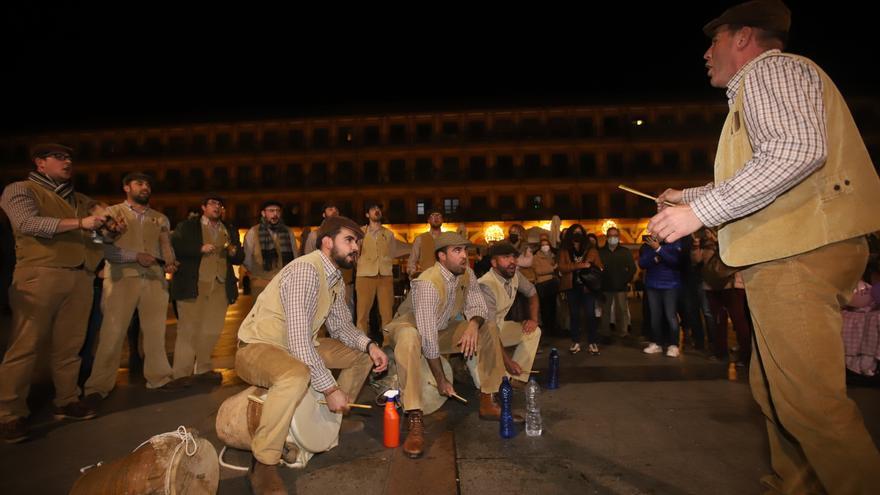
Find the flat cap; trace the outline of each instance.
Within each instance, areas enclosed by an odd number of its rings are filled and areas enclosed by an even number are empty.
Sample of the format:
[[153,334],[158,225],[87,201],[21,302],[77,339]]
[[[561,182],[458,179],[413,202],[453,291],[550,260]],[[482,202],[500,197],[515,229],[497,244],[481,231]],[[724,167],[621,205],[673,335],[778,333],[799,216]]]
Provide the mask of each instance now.
[[787,6],[780,0],[753,0],[733,6],[724,11],[720,16],[706,24],[703,28],[703,32],[710,37],[714,36],[716,29],[720,26],[729,24],[756,27],[780,33],[788,33],[791,25],[791,13]]

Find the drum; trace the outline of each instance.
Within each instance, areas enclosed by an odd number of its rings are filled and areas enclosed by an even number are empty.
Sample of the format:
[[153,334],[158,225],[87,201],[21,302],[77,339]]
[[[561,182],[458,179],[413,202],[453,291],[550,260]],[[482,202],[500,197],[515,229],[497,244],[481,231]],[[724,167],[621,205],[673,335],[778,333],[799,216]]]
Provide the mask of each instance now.
[[[428,415],[438,410],[446,401],[448,397],[442,395],[437,391],[436,382],[426,359],[423,355],[421,358],[421,370],[422,384],[419,391],[422,395],[422,408],[423,414]],[[399,390],[400,386],[396,361],[394,357],[393,348],[384,348],[389,359],[388,371],[385,377],[379,382],[381,389],[376,393],[381,393],[385,390],[392,389]],[[449,381],[453,383],[454,379],[451,365],[445,357],[441,355],[440,358],[444,373]],[[403,395],[402,389],[400,394]]]
[[150,494],[217,494],[220,476],[217,453],[212,444],[204,438],[199,438],[196,431],[183,429],[184,433],[176,432],[157,435],[142,444],[124,458],[89,469],[76,481],[69,494],[75,495]]
[[[294,413],[286,441],[289,451],[296,454],[290,457],[285,456],[284,464],[290,467],[303,468],[315,453],[325,452],[338,445],[338,437],[343,415],[329,411],[326,405],[319,404],[317,400],[323,400],[323,394],[308,386],[307,391]],[[251,386],[224,401],[217,413],[216,430],[219,438],[228,446],[244,450],[250,450],[254,433],[259,423],[263,404],[268,390],[255,386]]]

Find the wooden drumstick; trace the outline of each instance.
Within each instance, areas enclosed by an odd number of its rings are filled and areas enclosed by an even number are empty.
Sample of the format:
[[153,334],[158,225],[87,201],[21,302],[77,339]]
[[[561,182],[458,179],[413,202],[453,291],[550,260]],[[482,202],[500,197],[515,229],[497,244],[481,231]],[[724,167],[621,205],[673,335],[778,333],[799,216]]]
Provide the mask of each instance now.
[[[372,409],[372,406],[370,405],[354,403],[350,403],[349,402],[348,407],[355,408],[368,409]],[[318,400],[317,402],[322,405],[326,405],[328,403],[324,400]]]
[[[618,187],[620,189],[645,198],[650,199],[656,202],[657,198],[653,196],[647,194],[620,184]],[[675,204],[668,201],[664,201],[664,204],[668,206],[676,206]]]
[[[453,393],[450,397],[454,398],[460,401],[465,404],[469,403],[468,402],[467,400],[462,397],[458,395]],[[436,388],[437,386],[436,384],[430,383]]]

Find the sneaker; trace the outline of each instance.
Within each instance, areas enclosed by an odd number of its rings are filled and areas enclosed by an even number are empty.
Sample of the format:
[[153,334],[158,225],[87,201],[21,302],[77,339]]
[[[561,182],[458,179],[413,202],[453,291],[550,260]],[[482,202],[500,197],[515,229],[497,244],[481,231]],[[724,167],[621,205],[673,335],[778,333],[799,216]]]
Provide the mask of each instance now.
[[165,392],[177,392],[191,386],[193,381],[192,377],[182,377],[177,379],[172,380],[159,387],[150,390]]
[[77,401],[61,407],[56,407],[53,412],[55,419],[60,420],[64,419],[87,420],[96,417],[97,413],[93,407],[91,407],[82,401]]
[[581,351],[581,347],[579,343],[573,343],[569,349],[569,352],[573,354],[577,354]]
[[643,349],[643,352],[647,354],[655,354],[660,353],[662,352],[662,348],[658,345],[655,343],[651,342],[647,347]]
[[17,418],[7,422],[0,423],[0,440],[1,440],[7,443],[18,443],[28,439],[28,433],[26,424],[24,418]]
[[674,345],[671,345],[667,347],[666,356],[675,358],[680,356],[680,351],[678,346]]
[[591,355],[598,355],[600,354],[599,349],[597,344],[593,343],[594,344],[589,344],[588,349]]

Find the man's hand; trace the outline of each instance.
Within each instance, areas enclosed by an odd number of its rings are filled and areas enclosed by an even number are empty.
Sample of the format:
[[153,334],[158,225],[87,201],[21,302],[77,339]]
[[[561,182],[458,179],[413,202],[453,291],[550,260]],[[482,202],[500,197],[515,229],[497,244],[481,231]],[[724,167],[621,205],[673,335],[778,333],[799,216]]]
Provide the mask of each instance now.
[[437,387],[440,394],[445,396],[450,397],[454,395],[457,395],[451,383],[444,377],[440,380],[438,380]]
[[380,346],[374,344],[369,346],[369,355],[374,365],[373,372],[381,372],[386,370],[388,365],[388,358],[386,354],[378,347]]
[[105,220],[104,216],[93,215],[86,217],[82,218],[81,224],[83,229],[93,231],[99,229],[104,224]]
[[345,392],[338,388],[330,394],[325,396],[328,409],[332,412],[337,413],[346,414],[350,411],[350,407],[347,405],[351,402]]
[[502,351],[505,370],[512,376],[517,376],[521,375],[523,371],[521,367],[518,363],[508,356],[507,352]]
[[175,274],[178,269],[180,265],[181,264],[177,261],[172,261],[174,262],[166,263],[165,268],[165,272],[169,274]]
[[127,223],[124,217],[120,216],[121,217],[114,218],[107,222],[107,227],[109,231],[115,234],[121,235],[127,231]]
[[652,250],[656,251],[660,247],[660,243],[655,239],[653,237],[649,237],[646,243]]
[[683,199],[683,194],[681,190],[671,189],[667,189],[657,198],[657,202],[658,210],[661,211],[669,206],[665,203],[667,202],[672,203],[677,205],[682,203]]
[[204,244],[201,248],[201,253],[206,254],[211,254],[215,252],[216,248],[216,246],[212,244]]
[[703,225],[689,205],[680,206],[665,208],[651,219],[647,228],[655,238],[669,242],[673,242],[700,229]]
[[524,334],[529,334],[535,331],[538,327],[538,322],[530,319],[523,322],[522,330]]
[[478,333],[478,327],[476,322],[469,322],[466,330],[457,344],[457,346],[461,347],[461,351],[464,355],[465,358],[469,358],[475,354],[477,349]]
[[151,266],[156,263],[156,258],[151,255],[147,253],[141,253],[137,253],[136,258],[137,262],[142,266],[147,267]]

